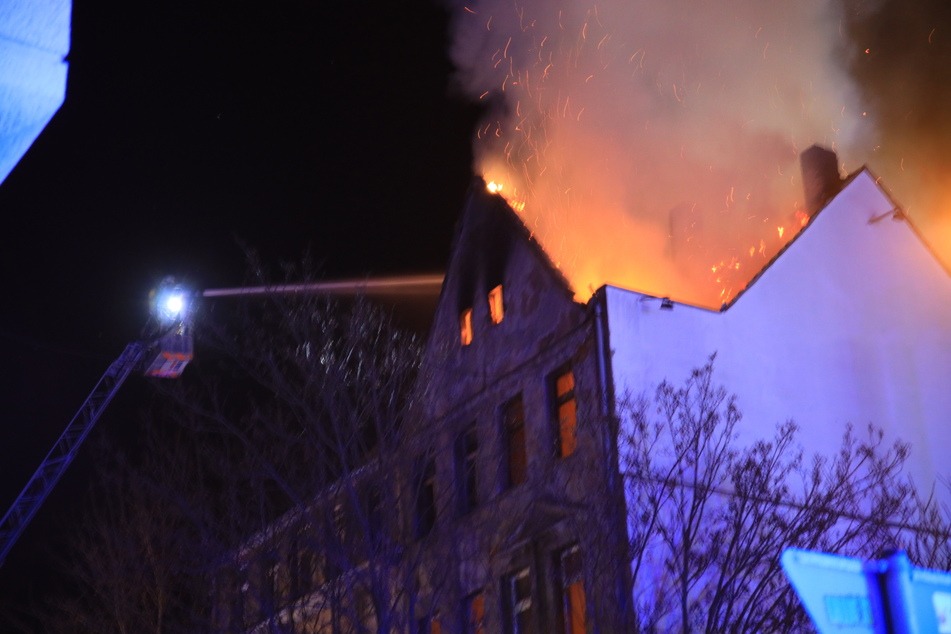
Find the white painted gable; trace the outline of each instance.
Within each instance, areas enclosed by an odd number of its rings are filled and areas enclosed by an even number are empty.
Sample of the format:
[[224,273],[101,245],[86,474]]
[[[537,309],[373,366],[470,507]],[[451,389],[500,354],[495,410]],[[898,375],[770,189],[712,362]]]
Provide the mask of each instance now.
[[749,439],[770,436],[776,424],[792,417],[802,428],[800,439],[808,451],[834,452],[849,421],[862,431],[869,421],[912,444],[912,472],[920,484],[932,483],[937,475],[951,475],[951,461],[945,457],[951,445],[951,279],[897,208],[866,169],[856,174],[745,293],[722,313],[679,304],[666,311],[656,298],[610,286],[604,288],[612,355],[610,361],[617,395],[648,393],[664,378],[678,386],[713,353],[717,352],[715,379],[737,396],[744,415],[742,435]]
[[0,0],[0,184],[5,179],[64,102],[68,65],[65,58],[69,50],[70,40],[71,0]]

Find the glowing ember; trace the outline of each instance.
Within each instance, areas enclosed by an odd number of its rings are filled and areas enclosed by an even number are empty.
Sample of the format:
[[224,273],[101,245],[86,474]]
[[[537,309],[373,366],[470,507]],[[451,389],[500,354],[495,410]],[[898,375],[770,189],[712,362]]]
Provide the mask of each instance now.
[[821,21],[819,1],[762,5],[739,0],[700,4],[690,0],[593,2],[481,0],[457,15],[454,57],[468,91],[495,107],[476,134],[476,168],[492,190],[504,196],[568,277],[580,300],[605,282],[716,308],[733,298],[806,222],[797,152],[816,142],[832,148],[862,124],[858,109],[847,106],[840,76],[822,71],[836,24]]

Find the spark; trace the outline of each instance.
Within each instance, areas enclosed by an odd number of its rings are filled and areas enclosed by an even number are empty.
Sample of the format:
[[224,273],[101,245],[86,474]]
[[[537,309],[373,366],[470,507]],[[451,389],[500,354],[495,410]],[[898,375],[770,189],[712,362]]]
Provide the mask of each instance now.
[[[637,240],[653,231],[636,231],[671,209],[682,209],[683,220],[658,228],[680,245],[676,253],[684,278],[677,292],[711,306],[718,297],[734,297],[757,272],[758,252],[768,261],[805,221],[796,214],[801,183],[795,166],[800,146],[812,144],[814,133],[829,146],[837,129],[846,130],[862,113],[841,107],[842,100],[823,104],[809,78],[791,87],[782,71],[792,44],[770,21],[749,22],[737,46],[747,60],[756,61],[763,89],[757,90],[720,60],[693,65],[697,52],[677,49],[684,39],[645,24],[625,31],[614,12],[602,22],[598,11],[607,7],[589,3],[585,10],[558,10],[545,3],[524,4],[519,0],[506,11],[470,24],[490,30],[476,54],[472,75],[480,81],[471,93],[483,100],[502,97],[507,118],[477,129],[478,161],[487,181],[506,185],[500,192],[559,264],[576,290],[604,283],[578,270],[584,260],[601,256],[632,272],[617,276],[609,267],[599,273],[636,288],[666,284],[665,272],[648,273],[649,279],[638,281],[640,264],[625,259],[651,250]],[[735,154],[767,133],[786,140],[786,157],[754,163],[735,161]],[[777,130],[774,121],[792,109],[812,127]],[[736,147],[711,152],[710,140],[731,133],[738,137]],[[583,218],[590,227],[618,226],[610,241],[593,235],[577,222]],[[738,114],[726,129],[717,118],[721,104]],[[658,107],[672,96],[683,106],[675,115]],[[716,261],[715,284],[707,267]],[[768,54],[774,40],[781,54]],[[698,7],[697,20],[711,17]],[[734,93],[746,100],[738,110]],[[650,68],[645,58],[649,49],[653,53]],[[765,188],[751,179],[767,180]],[[585,254],[593,246],[601,253]],[[677,130],[691,131],[687,138]]]

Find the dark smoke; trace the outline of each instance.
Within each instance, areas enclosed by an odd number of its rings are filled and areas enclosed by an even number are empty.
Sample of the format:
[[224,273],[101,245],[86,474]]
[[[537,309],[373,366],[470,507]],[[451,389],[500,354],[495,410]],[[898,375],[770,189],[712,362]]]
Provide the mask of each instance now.
[[[491,112],[475,136],[476,172],[504,186],[503,192],[582,296],[605,282],[716,307],[736,294],[798,229],[803,200],[798,153],[816,142],[836,151],[844,173],[868,163],[908,208],[929,207],[932,224],[921,226],[931,238],[938,234],[940,200],[949,160],[941,153],[948,144],[949,10],[933,0],[913,5],[855,0],[474,0],[454,6],[452,55],[460,85]],[[939,247],[951,252],[951,239]]]
[[865,108],[877,127],[876,147],[870,148],[869,165],[880,175],[913,217],[931,234],[930,238],[945,255],[951,254],[951,240],[935,235],[936,231],[946,227],[951,210],[951,93],[951,3],[946,0],[842,0],[843,51],[848,71],[859,89]]

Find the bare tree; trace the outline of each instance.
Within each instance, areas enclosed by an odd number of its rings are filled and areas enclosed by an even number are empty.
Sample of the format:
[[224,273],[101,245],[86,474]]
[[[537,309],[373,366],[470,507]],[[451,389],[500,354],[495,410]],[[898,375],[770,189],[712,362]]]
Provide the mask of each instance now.
[[871,426],[861,435],[849,426],[835,455],[806,458],[796,441],[798,427],[791,420],[778,426],[772,438],[744,446],[737,441],[741,415],[734,396],[713,382],[713,357],[704,367],[694,371],[682,388],[663,382],[652,398],[628,399],[621,406],[620,458],[626,493],[636,619],[639,631],[784,632],[807,629],[808,620],[782,574],[778,559],[783,548],[792,546],[866,557],[874,555],[883,547],[904,544],[927,549],[936,536],[947,535],[948,522],[931,501],[921,500],[901,471],[911,449],[899,440],[887,446],[881,431]]
[[[413,546],[423,527],[411,518],[438,504],[416,458],[427,450],[403,439],[403,426],[421,392],[417,380],[421,343],[363,297],[342,300],[320,295],[283,295],[276,293],[207,308],[195,325],[197,358],[179,382],[160,385],[140,443],[133,448],[113,445],[100,482],[88,502],[88,516],[76,542],[69,573],[84,593],[44,608],[46,624],[58,631],[179,632],[411,632],[426,607],[417,605],[423,550]],[[426,584],[438,590],[446,569],[427,565]],[[266,284],[260,274],[252,282]]]

